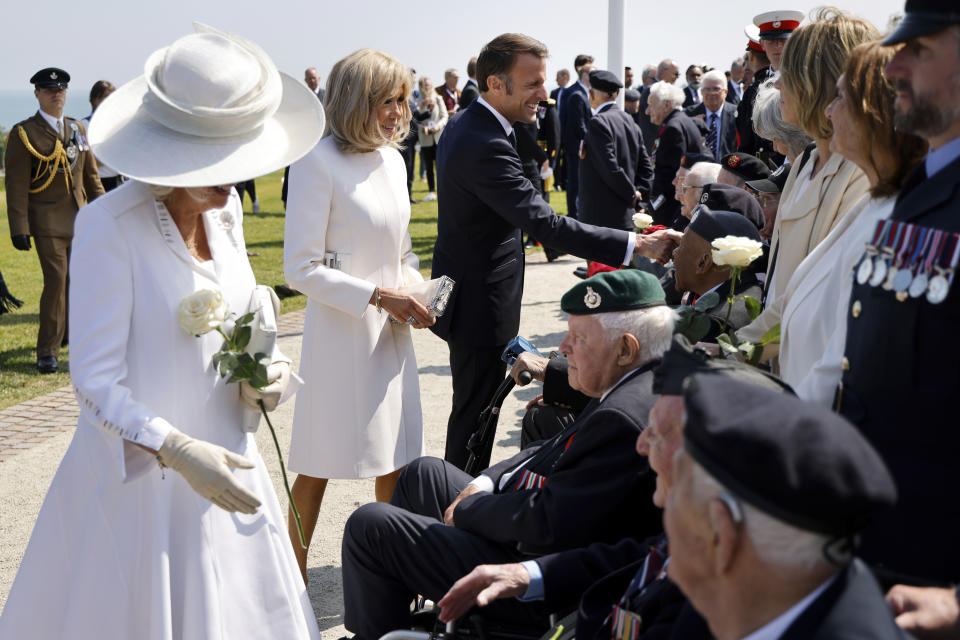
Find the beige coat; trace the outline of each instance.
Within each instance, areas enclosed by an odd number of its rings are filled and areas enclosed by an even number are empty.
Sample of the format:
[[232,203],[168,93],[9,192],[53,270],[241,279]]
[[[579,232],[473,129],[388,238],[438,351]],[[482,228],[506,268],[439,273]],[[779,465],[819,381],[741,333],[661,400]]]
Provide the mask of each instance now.
[[[421,147],[428,147],[438,144],[442,131],[448,120],[448,112],[442,98],[435,94],[430,96],[432,99],[430,107],[430,116],[426,119],[418,123],[418,139]],[[433,131],[429,134],[424,132],[424,128],[431,122]]]
[[[792,293],[790,286],[791,276],[803,260],[830,232],[844,216],[867,192],[869,185],[867,178],[857,166],[839,154],[832,154],[820,171],[811,178],[811,173],[819,154],[815,149],[802,169],[795,163],[785,184],[771,242],[771,256],[776,252],[776,263],[771,259],[767,273],[768,280],[773,275],[775,281],[770,284],[766,309],[750,324],[737,332],[741,339],[758,342],[767,331],[780,322],[781,311]],[[797,191],[804,183],[808,183],[801,191]]]

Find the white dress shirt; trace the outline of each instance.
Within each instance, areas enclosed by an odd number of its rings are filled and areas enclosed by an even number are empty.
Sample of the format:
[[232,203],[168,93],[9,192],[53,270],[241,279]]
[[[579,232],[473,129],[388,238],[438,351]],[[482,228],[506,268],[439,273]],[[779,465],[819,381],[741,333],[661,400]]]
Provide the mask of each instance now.
[[[62,114],[59,119],[53,116],[40,109],[38,112],[54,131],[59,133],[65,131],[65,125]],[[58,122],[60,127],[58,130]]]
[[741,640],[778,640],[790,626],[827,588],[836,578],[835,574],[792,607],[776,618],[743,638]]

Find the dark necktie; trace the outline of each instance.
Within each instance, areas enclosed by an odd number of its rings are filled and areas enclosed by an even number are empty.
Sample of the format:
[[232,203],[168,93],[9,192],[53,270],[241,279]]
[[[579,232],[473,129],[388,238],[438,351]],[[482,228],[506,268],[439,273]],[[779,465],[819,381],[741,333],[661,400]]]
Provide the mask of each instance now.
[[517,141],[516,136],[514,131],[511,131],[509,135],[508,134],[508,139],[515,150],[517,150]]
[[709,117],[708,127],[709,127],[706,137],[706,144],[715,160],[718,160],[717,139],[717,118],[716,113],[711,113]]

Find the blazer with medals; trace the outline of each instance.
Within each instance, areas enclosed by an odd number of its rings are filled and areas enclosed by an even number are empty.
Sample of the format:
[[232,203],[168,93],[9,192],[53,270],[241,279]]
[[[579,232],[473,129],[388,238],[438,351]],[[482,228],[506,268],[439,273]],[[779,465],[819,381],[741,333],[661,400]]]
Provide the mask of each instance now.
[[[899,498],[896,506],[880,517],[862,535],[861,557],[896,572],[928,580],[954,584],[960,580],[960,559],[956,540],[960,525],[960,503],[940,491],[954,486],[960,439],[954,407],[960,384],[960,352],[956,340],[960,311],[960,285],[950,289],[942,303],[933,304],[923,295],[899,301],[895,292],[855,281],[848,304],[844,371],[838,396],[839,412],[858,427],[883,457],[897,483]],[[960,233],[960,158],[927,179],[924,164],[917,167],[905,185],[893,209],[891,219],[930,229]],[[952,256],[941,256],[942,263]]]
[[518,333],[523,282],[524,263],[521,230],[555,249],[608,264],[619,264],[623,261],[629,236],[623,231],[594,227],[554,213],[539,191],[524,175],[519,157],[499,121],[485,104],[477,100],[449,121],[438,148],[438,233],[433,255],[432,278],[449,275],[456,283],[445,313],[431,329],[444,340],[476,346],[504,345]]
[[684,155],[704,152],[700,130],[689,116],[678,110],[673,110],[661,123],[653,155],[654,173],[651,201],[663,196],[664,200],[655,213],[655,223],[670,226],[680,211],[680,202],[674,198],[675,190],[673,181]]
[[[734,104],[724,101],[720,111],[720,132],[718,161],[722,157],[737,151],[738,143],[738,135],[736,121],[737,108]],[[692,118],[703,115],[704,137],[709,130],[705,105],[702,102],[683,111]],[[712,156],[714,150],[710,148],[710,153]]]
[[[614,543],[626,537],[655,535],[662,530],[660,511],[651,503],[656,480],[645,458],[637,455],[635,449],[636,438],[646,426],[647,416],[657,397],[652,392],[652,369],[659,361],[655,360],[637,369],[612,389],[603,400],[594,399],[568,428],[553,439],[530,447],[482,472],[493,480],[494,493],[478,493],[465,498],[457,505],[454,517],[458,527],[495,541],[516,545],[522,553],[535,554],[575,548],[596,542]],[[501,490],[501,479],[513,472]]]
[[[7,209],[11,236],[24,235],[71,238],[77,213],[80,208],[104,193],[99,177],[96,161],[86,143],[84,126],[77,120],[64,116],[64,135],[60,140],[64,149],[72,145],[78,151],[74,159],[70,159],[70,188],[68,189],[64,169],[59,169],[48,186],[38,193],[29,194],[29,190],[41,187],[50,176],[49,172],[52,162],[46,166],[27,149],[20,137],[21,127],[34,151],[45,156],[52,154],[56,146],[57,133],[38,112],[34,116],[15,125],[11,131],[5,154]],[[33,180],[38,168],[43,169],[38,180]]]
[[578,216],[586,223],[626,230],[634,229],[632,218],[634,211],[633,202],[637,189],[647,199],[652,185],[653,167],[644,147],[640,130],[629,114],[613,104],[604,106],[589,122],[584,145],[584,156],[581,160]]

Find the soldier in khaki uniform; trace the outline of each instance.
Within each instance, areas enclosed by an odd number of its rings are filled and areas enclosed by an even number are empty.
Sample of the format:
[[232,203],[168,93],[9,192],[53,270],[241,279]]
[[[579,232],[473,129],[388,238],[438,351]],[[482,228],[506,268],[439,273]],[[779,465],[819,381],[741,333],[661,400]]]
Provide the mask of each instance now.
[[77,120],[62,115],[70,74],[58,68],[46,68],[36,73],[31,79],[40,108],[34,116],[15,125],[10,134],[5,156],[7,207],[12,242],[15,248],[25,252],[31,248],[30,235],[34,237],[44,281],[39,314],[40,325],[37,344],[38,369],[41,374],[57,371],[59,351],[67,336],[67,300],[68,266],[75,218],[80,207],[104,193],[98,174],[96,162],[90,150],[83,125]]

